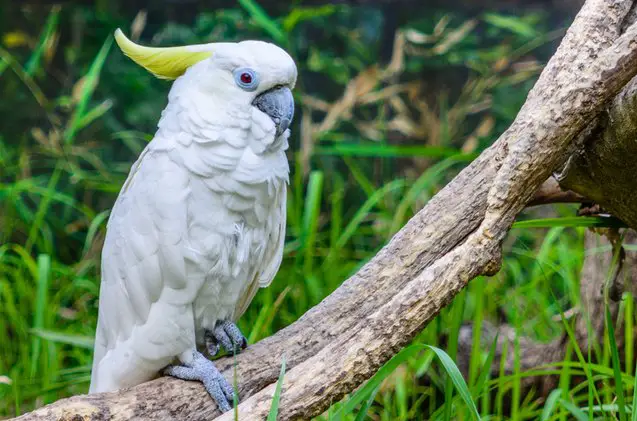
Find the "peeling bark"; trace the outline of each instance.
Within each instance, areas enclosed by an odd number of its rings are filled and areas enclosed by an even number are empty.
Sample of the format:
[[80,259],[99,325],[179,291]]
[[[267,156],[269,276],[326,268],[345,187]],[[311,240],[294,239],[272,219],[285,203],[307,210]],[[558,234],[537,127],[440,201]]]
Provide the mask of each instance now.
[[[412,340],[469,281],[479,275],[496,273],[501,263],[501,243],[515,217],[568,153],[573,142],[586,127],[637,73],[637,25],[632,25],[620,36],[621,29],[634,1],[589,0],[583,7],[510,128],[411,219],[373,259],[329,296],[290,326],[253,345],[235,358],[220,359],[217,365],[229,379],[236,373],[241,399],[238,411],[240,420],[264,419],[268,413],[282,357],[286,357],[288,370],[285,377],[278,419],[309,419],[319,414],[374,374],[382,364]],[[22,421],[44,419],[100,419],[123,420],[135,417],[151,420],[170,419],[205,420],[220,415],[200,383],[161,378],[127,390],[65,399],[17,418]],[[235,415],[227,412],[217,419],[230,421]]]

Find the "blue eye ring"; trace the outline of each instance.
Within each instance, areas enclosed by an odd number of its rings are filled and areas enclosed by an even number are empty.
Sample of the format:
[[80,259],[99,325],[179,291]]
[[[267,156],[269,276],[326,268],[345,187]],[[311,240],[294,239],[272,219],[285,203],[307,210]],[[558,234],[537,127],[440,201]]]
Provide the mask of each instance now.
[[259,84],[259,78],[257,73],[253,69],[247,68],[237,68],[233,73],[234,78],[237,85],[242,89],[246,91],[252,91],[256,90]]

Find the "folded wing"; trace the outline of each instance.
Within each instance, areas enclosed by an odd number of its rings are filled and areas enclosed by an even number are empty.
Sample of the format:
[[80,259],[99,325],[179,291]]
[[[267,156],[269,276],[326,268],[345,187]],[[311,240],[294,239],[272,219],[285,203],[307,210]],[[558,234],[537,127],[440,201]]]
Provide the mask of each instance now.
[[189,177],[187,172],[164,153],[147,149],[134,165],[113,209],[109,220],[102,258],[102,279],[99,303],[99,312],[90,392],[108,391],[137,384],[150,379],[176,356],[194,345],[194,331],[191,305],[203,275],[196,273],[196,266],[190,263],[198,258],[187,246],[187,199],[189,192]]

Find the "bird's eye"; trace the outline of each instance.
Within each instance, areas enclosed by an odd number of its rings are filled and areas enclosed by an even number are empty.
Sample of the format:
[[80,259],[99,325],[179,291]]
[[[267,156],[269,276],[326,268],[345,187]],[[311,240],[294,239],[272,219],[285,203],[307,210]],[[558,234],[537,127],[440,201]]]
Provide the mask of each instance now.
[[258,86],[259,81],[257,73],[253,70],[249,68],[242,68],[234,70],[234,75],[235,81],[238,86],[244,90],[249,91],[254,91]]

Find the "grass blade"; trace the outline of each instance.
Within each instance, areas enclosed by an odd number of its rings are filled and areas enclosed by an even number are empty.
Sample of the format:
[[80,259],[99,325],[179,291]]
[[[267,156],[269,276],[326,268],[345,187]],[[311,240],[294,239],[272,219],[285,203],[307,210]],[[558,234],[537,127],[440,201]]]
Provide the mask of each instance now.
[[369,409],[373,403],[378,392],[380,388],[381,387],[377,387],[371,394],[368,400],[361,407],[355,419],[355,421],[363,421],[365,418]]
[[535,28],[517,16],[508,16],[496,13],[485,13],[483,17],[484,21],[495,27],[513,32],[526,38],[532,38],[537,36]]
[[31,333],[38,337],[52,342],[74,346],[86,349],[93,350],[94,344],[94,338],[89,336],[70,334],[39,328],[35,328],[30,330]]
[[308,187],[305,202],[302,229],[301,243],[302,243],[305,251],[304,258],[304,272],[307,277],[312,271],[314,244],[316,238],[319,219],[324,176],[321,171],[313,171],[310,175],[308,183]]
[[368,144],[344,143],[327,146],[319,146],[314,150],[314,154],[319,155],[361,157],[375,157],[384,158],[407,157],[454,158],[460,161],[470,161],[476,157],[476,154],[461,154],[457,149],[451,148],[432,146],[403,146]]
[[479,376],[475,383],[474,387],[472,389],[474,398],[480,395],[480,393],[486,384],[490,374],[492,365],[496,354],[497,342],[499,334],[497,334],[493,341],[488,354],[486,360],[483,365]]
[[285,371],[286,364],[284,356],[282,362],[280,374],[277,383],[274,395],[273,396],[271,407],[266,421],[276,421],[280,400],[281,392]]
[[580,421],[587,421],[588,419],[587,415],[582,410],[572,403],[563,399],[560,399],[560,404],[572,414],[576,420]]
[[635,410],[637,403],[637,366],[634,378],[633,389],[632,410],[631,420],[633,421],[637,421],[637,410]]
[[110,214],[110,210],[105,210],[96,215],[91,222],[88,229],[82,253],[85,256],[89,250],[94,240],[101,225],[106,221]]
[[92,63],[85,77],[84,81],[77,105],[72,115],[69,123],[64,133],[64,142],[67,144],[72,142],[77,132],[80,128],[80,125],[85,116],[85,111],[99,80],[99,76],[104,64],[113,41],[113,37],[109,36],[104,43]]
[[336,244],[330,251],[325,263],[327,264],[334,258],[347,243],[356,232],[363,220],[368,216],[370,211],[376,206],[385,195],[394,190],[404,187],[406,181],[399,179],[388,183],[373,193],[359,209],[352,218],[350,222],[343,231]]
[[620,421],[626,421],[627,417],[625,403],[622,375],[618,348],[616,342],[613,320],[610,312],[609,303],[609,297],[611,285],[620,268],[619,260],[622,249],[621,245],[623,241],[619,240],[613,246],[614,252],[611,266],[608,273],[604,288],[604,298],[605,320],[610,348],[615,382],[615,394],[617,398],[618,407],[619,411]]
[[285,33],[277,23],[275,20],[268,16],[266,12],[253,0],[238,0],[239,4],[247,11],[251,18],[277,42],[284,45],[287,45],[287,37]]
[[512,228],[542,228],[565,227],[608,227],[623,228],[627,226],[620,220],[614,217],[604,217],[599,216],[595,217],[575,217],[553,218],[548,218],[520,221],[515,222],[512,226]]
[[34,80],[15,59],[8,51],[0,47],[0,60],[6,65],[0,65],[0,75],[4,69],[2,68],[10,67],[21,80],[31,93],[40,106],[45,110],[48,106],[48,100],[41,89],[35,82]]
[[[37,264],[38,272],[36,298],[34,310],[33,329],[40,329],[44,328],[44,318],[47,305],[47,300],[50,276],[51,264],[51,260],[49,255],[43,254],[38,256]],[[41,339],[37,337],[32,338],[31,369],[31,379],[35,376],[40,358],[41,344]]]
[[453,383],[457,391],[469,409],[474,419],[479,420],[481,419],[466,383],[454,361],[442,350],[436,347],[426,345],[426,347],[434,352],[443,366],[449,377]]
[[[447,345],[448,355],[451,361],[457,356],[458,340],[458,333],[462,324],[464,309],[464,305],[466,298],[466,291],[462,291],[459,295],[457,300],[455,300],[451,309],[451,317],[452,319],[450,329],[451,334]],[[449,420],[451,419],[452,409],[453,386],[458,387],[453,380],[451,373],[446,368],[448,374],[445,385],[444,419]],[[442,359],[439,355],[438,359]]]
[[474,419],[479,420],[481,419],[474,402],[473,401],[467,385],[459,370],[451,358],[442,350],[434,346],[421,344],[414,344],[402,350],[381,367],[375,375],[362,387],[355,392],[339,409],[332,418],[334,420],[340,420],[344,416],[352,413],[357,406],[367,399],[396,368],[418,353],[427,350],[433,351],[447,373],[462,399],[469,409]]
[[602,405],[601,400],[593,379],[591,372],[590,363],[585,360],[574,333],[572,329],[561,308],[559,308],[560,312],[560,316],[564,327],[566,331],[570,341],[576,354],[587,379],[589,390],[592,390],[596,401],[597,401],[598,405]]
[[41,58],[44,52],[50,38],[54,32],[58,24],[60,11],[61,9],[59,5],[52,6],[52,8],[37,46],[29,59],[25,65],[25,72],[30,76],[32,76],[39,66]]
[[634,299],[632,294],[628,291],[626,299],[624,302],[624,314],[625,326],[624,331],[625,339],[624,337],[625,357],[625,373],[633,373],[634,349],[633,350],[634,342],[634,317],[633,313],[634,309]]
[[562,389],[556,389],[551,392],[546,400],[541,416],[540,421],[548,421],[551,415],[552,415],[556,408],[560,397],[561,397]]
[[608,303],[605,304],[605,316],[608,333],[609,342],[610,342],[611,355],[615,381],[615,392],[617,399],[619,409],[620,421],[625,421],[627,418],[621,368],[619,358],[619,353],[614,335],[615,335],[612,318],[609,310]]

